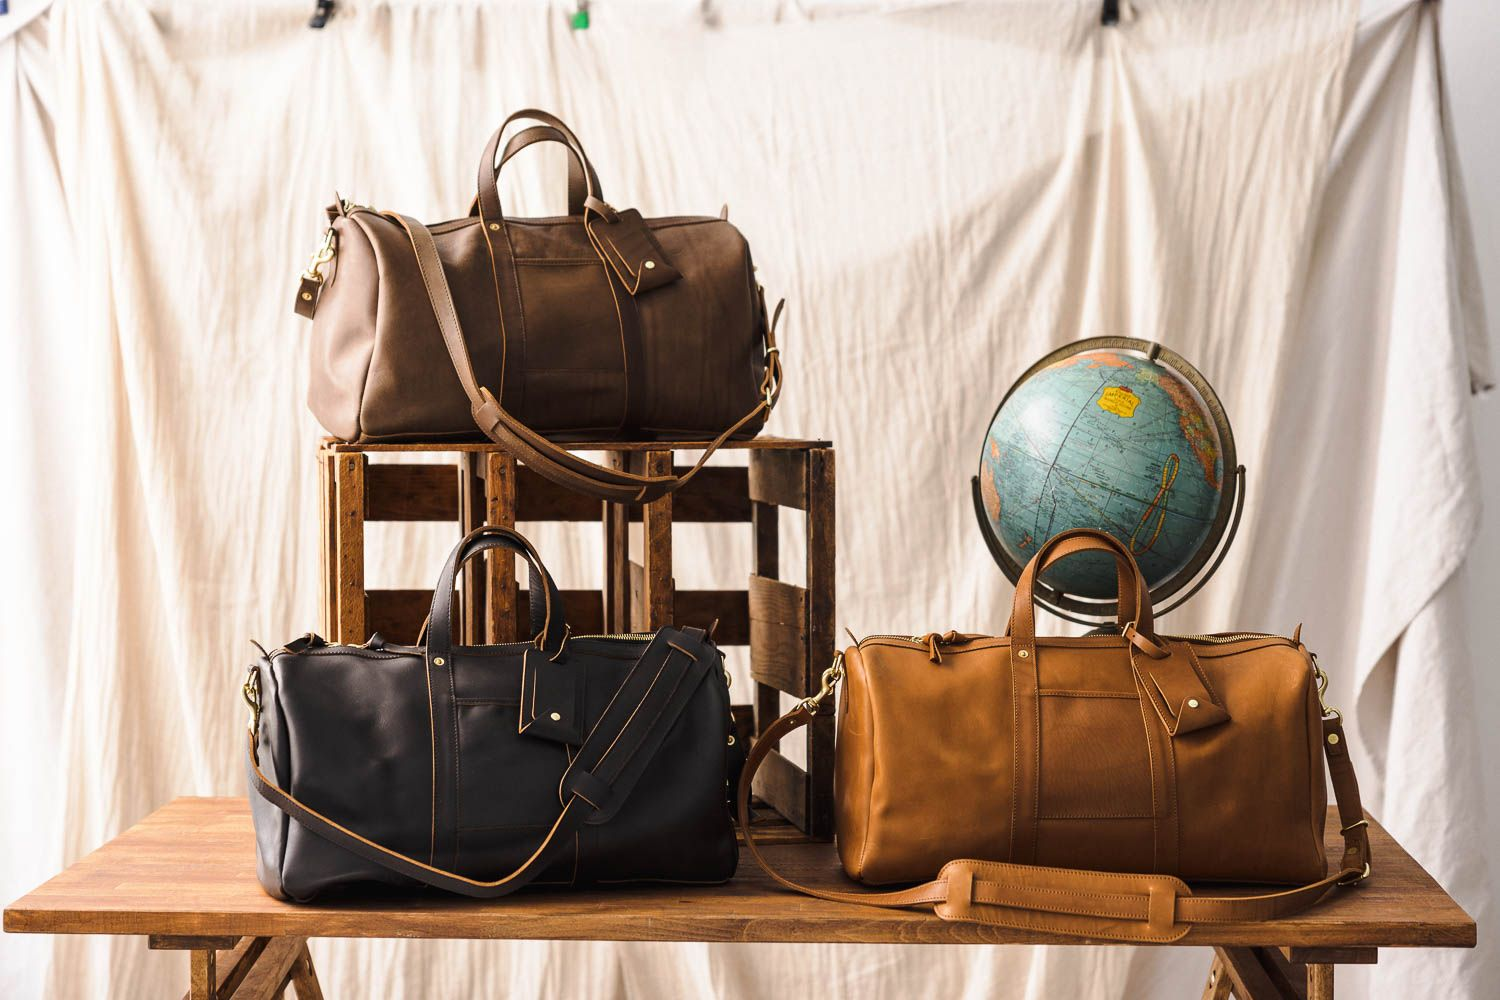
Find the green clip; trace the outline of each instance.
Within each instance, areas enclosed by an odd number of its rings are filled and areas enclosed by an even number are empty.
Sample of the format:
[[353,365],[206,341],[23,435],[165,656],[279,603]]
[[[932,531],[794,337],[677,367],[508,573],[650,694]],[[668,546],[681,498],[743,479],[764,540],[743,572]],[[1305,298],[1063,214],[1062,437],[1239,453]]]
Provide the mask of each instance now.
[[571,15],[570,22],[570,27],[575,30],[587,30],[590,26],[590,15],[586,6],[581,6]]

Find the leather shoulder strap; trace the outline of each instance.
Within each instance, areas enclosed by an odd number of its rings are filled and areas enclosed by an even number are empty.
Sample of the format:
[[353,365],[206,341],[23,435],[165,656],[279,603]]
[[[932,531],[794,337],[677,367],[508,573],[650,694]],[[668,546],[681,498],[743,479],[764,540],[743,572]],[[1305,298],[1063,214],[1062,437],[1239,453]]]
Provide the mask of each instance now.
[[1113,873],[961,859],[944,864],[936,879],[905,889],[882,892],[854,892],[812,887],[792,881],[775,870],[756,845],[749,819],[749,803],[755,771],[783,737],[810,723],[817,713],[804,704],[778,719],[755,743],[742,773],[737,796],[738,817],[748,850],[763,869],[782,887],[830,901],[896,908],[932,905],[939,918],[1096,939],[1138,942],[1169,942],[1183,938],[1194,925],[1267,920],[1288,916],[1313,906],[1336,887],[1355,883],[1368,876],[1370,854],[1367,827],[1339,716],[1323,719],[1323,744],[1330,769],[1345,842],[1340,871],[1321,880],[1287,890],[1250,896],[1196,896],[1182,880],[1166,875]]
[[387,212],[386,216],[401,225],[408,235],[448,353],[470,405],[478,429],[540,475],[552,481],[595,498],[618,503],[647,503],[668,495],[689,482],[718,448],[755,418],[773,408],[781,385],[781,365],[773,337],[780,306],[766,329],[767,368],[762,397],[754,408],[711,442],[694,465],[682,475],[643,476],[589,462],[545,439],[504,409],[488,388],[478,385],[446,277],[430,231],[417,220]]
[[690,700],[690,695],[718,661],[703,648],[704,633],[696,628],[673,631],[697,647],[694,653],[659,631],[624,679],[613,701],[582,744],[558,791],[565,804],[548,832],[528,858],[512,872],[495,880],[479,880],[422,862],[365,837],[321,813],[275,784],[259,767],[255,733],[251,733],[247,754],[252,790],[307,829],[369,861],[427,885],[476,898],[494,898],[514,893],[542,873],[557,846],[572,843],[572,834],[603,809],[612,814],[628,796],[638,776]]

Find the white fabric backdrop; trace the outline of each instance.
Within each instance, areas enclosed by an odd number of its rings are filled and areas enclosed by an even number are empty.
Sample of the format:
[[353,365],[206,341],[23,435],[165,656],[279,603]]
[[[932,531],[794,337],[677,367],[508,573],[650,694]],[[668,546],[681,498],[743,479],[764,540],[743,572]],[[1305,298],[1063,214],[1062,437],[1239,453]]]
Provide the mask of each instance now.
[[[289,312],[289,293],[333,191],[435,220],[463,211],[479,144],[508,109],[552,107],[579,130],[614,201],[652,212],[730,210],[752,241],[767,289],[789,297],[789,386],[772,431],[833,437],[840,466],[840,622],[859,630],[997,629],[1010,593],[975,534],[966,494],[985,420],[1014,374],[1051,346],[1104,332],[1162,340],[1195,360],[1224,397],[1251,480],[1246,522],[1227,565],[1174,627],[1307,628],[1353,718],[1370,808],[1482,919],[1490,897],[1480,846],[1495,839],[1482,811],[1459,567],[1479,515],[1467,397],[1491,378],[1465,220],[1444,126],[1434,4],[1395,4],[1357,20],[1356,2],[1138,0],[1134,21],[1103,31],[1096,0],[901,5],[594,3],[594,28],[571,33],[563,3],[346,3],[325,32],[307,31],[302,0],[251,5],[71,0],[0,43],[0,125],[8,136],[0,315],[12,363],[0,368],[0,418],[17,471],[4,495],[9,570],[1,578],[17,662],[0,675],[0,752],[11,763],[1,796],[0,887],[7,900],[175,795],[240,792],[237,686],[248,636],[281,639],[316,623],[315,424],[302,406],[306,327]],[[314,950],[330,993],[360,995],[764,995],[785,990],[874,997],[1188,994],[1207,967],[1204,952],[1172,949],[1000,949],[317,942]],[[177,984],[181,958],[147,953],[138,941],[28,940],[1,939],[0,991],[8,995],[141,995]],[[1351,995],[1475,995],[1484,955],[1387,954],[1375,969],[1340,975]],[[423,586],[449,537],[437,529],[389,538],[375,584]],[[746,546],[702,528],[712,558],[678,571],[683,586],[734,585]],[[599,540],[543,531],[539,541],[570,586],[589,584]],[[517,171],[525,205],[558,201],[557,161]]]

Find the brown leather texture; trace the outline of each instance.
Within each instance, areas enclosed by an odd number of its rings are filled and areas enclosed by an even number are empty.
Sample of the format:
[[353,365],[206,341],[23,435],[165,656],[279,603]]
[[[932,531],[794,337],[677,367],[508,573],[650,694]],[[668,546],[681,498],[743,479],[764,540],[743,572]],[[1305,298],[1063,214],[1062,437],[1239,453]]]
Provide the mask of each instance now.
[[[835,767],[838,846],[847,873],[868,885],[926,880],[953,858],[1171,875],[1188,879],[1290,884],[1325,876],[1322,833],[1326,804],[1319,701],[1313,664],[1301,643],[1275,636],[1179,638],[1153,634],[1149,653],[1119,634],[1066,638],[1016,635],[1032,619],[1019,591],[1011,636],[959,637],[952,643],[871,637],[844,651],[845,677]],[[1132,560],[1123,590],[1133,599],[1136,571]],[[1064,537],[1041,558],[1068,544]]]
[[[1143,942],[1179,941],[1194,925],[1269,920],[1306,910],[1340,887],[1357,885],[1371,875],[1369,835],[1339,713],[1322,705],[1323,674],[1299,638],[1250,633],[1176,637],[1156,632],[1146,584],[1128,548],[1106,533],[1082,529],[1062,533],[1044,544],[1020,575],[1007,635],[993,638],[953,632],[869,637],[837,655],[816,693],[764,729],[751,750],[738,783],[737,810],[748,851],[780,885],[818,898],[884,907],[931,906],[940,918],[1091,938]],[[757,771],[780,741],[831,708],[830,697],[843,679],[834,772],[837,845],[846,874],[869,885],[919,883],[888,891],[862,892],[797,883],[778,872],[755,842],[749,807]],[[1032,596],[1037,575],[1058,560],[1088,550],[1115,556],[1121,628],[1074,638],[1037,637]],[[1329,873],[1322,844],[1326,810],[1325,759],[1334,790],[1345,848],[1337,870]],[[1237,894],[1197,895],[1187,882],[1292,885]]]
[[[552,439],[712,438],[753,412],[733,436],[752,437],[765,421],[769,323],[746,240],[733,225],[719,217],[695,216],[643,219],[635,210],[616,210],[603,201],[595,172],[570,130],[545,112],[526,111],[511,117],[545,122],[513,136],[503,158],[534,142],[560,142],[570,150],[570,216],[525,219],[505,217],[495,187],[498,129],[481,160],[476,214],[429,226],[477,381],[524,425]],[[472,407],[445,347],[444,336],[407,231],[394,214],[341,203],[330,209],[333,255],[299,291],[298,311],[314,319],[308,404],[325,428],[338,438],[361,442],[480,438]]]

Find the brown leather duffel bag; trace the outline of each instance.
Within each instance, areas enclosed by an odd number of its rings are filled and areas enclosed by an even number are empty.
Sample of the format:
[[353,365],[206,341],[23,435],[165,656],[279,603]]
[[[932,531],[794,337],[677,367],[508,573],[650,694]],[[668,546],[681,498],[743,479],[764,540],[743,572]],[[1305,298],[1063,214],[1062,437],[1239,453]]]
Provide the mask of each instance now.
[[[1369,839],[1339,714],[1322,706],[1323,674],[1299,638],[1247,633],[1181,637],[1155,633],[1146,585],[1128,548],[1102,532],[1074,529],[1045,543],[1019,577],[1007,636],[867,637],[842,653],[824,677],[822,690],[774,723],[753,747],[738,789],[741,824],[748,835],[748,802],[755,770],[781,738],[812,721],[842,678],[835,778],[838,849],[846,873],[865,884],[924,883],[878,894],[801,886],[775,873],[747,835],[753,856],[784,886],[822,898],[892,907],[933,905],[942,918],[1094,938],[1149,942],[1177,941],[1194,925],[1266,919],[1292,914],[1369,875]],[[1118,633],[1061,638],[1035,636],[1032,596],[1034,581],[1054,561],[1082,551],[1106,551],[1117,562],[1120,617],[1128,623]],[[1322,839],[1326,816],[1325,755],[1337,800],[1345,847],[1337,870],[1330,875]],[[1252,895],[1196,895],[1183,880],[1296,886]]]
[[[608,501],[645,502],[670,493],[702,465],[681,476],[642,476],[589,463],[548,440],[713,439],[704,457],[730,437],[754,437],[776,402],[782,373],[770,319],[744,237],[723,218],[688,216],[652,219],[604,203],[595,172],[572,130],[549,113],[526,109],[511,116],[491,137],[480,162],[477,197],[467,217],[427,227],[408,217],[340,202],[328,209],[330,228],[300,281],[296,311],[313,320],[309,405],[325,428],[340,439],[365,442],[471,438],[482,432],[543,476]],[[503,215],[497,187],[499,165],[535,142],[560,142],[570,153],[568,216],[519,220]],[[520,119],[539,123],[514,134],[496,162],[506,128]]]

